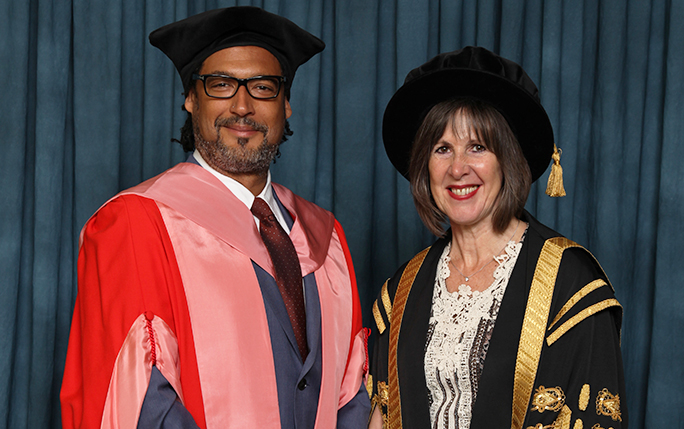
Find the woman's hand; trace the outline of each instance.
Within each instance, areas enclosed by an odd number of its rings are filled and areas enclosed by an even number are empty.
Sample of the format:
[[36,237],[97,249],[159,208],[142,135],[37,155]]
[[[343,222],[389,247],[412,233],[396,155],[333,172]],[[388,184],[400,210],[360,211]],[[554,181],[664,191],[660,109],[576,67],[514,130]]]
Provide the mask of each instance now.
[[383,429],[383,422],[382,415],[378,406],[376,406],[372,414],[369,422],[368,429]]

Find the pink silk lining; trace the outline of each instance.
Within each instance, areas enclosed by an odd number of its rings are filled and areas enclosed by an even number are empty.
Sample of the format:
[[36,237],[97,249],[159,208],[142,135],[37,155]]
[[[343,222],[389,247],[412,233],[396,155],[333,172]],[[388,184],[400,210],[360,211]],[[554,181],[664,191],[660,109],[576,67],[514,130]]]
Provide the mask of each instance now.
[[[112,374],[103,412],[101,428],[105,429],[132,428],[137,427],[139,415],[149,383],[152,366],[151,352],[152,344],[150,338],[145,315],[140,315],[132,325],[117,357]],[[154,335],[157,367],[183,400],[179,382],[178,349],[177,341],[172,331],[166,323],[155,315],[151,322]]]
[[280,422],[274,366],[267,319],[259,285],[250,259],[211,233],[172,209],[159,204],[160,211],[164,220],[175,251],[184,286],[191,321],[204,404],[207,428],[279,428]]
[[250,210],[231,193],[217,178],[200,166],[189,163],[181,163],[171,169],[139,185],[124,192],[140,195],[162,203],[181,213],[190,220],[208,230],[242,253],[249,256],[260,266],[273,275],[273,270],[269,255],[262,241]]
[[362,330],[355,336],[353,348],[351,352],[351,357],[341,386],[340,395],[339,408],[347,404],[357,394],[366,375],[364,371],[364,367],[366,363],[366,343],[365,332]]
[[[343,386],[343,381],[345,377],[345,368],[349,351],[352,322],[353,305],[350,290],[350,278],[344,254],[337,232],[334,231],[330,242],[329,255],[320,271],[316,271],[316,279],[319,291],[321,308],[322,350],[322,360],[323,372],[316,424],[315,429],[335,427],[338,409],[349,401],[351,397],[347,398],[345,392],[353,388],[354,382],[350,376],[348,386]],[[360,387],[360,376],[355,390]]]
[[[292,215],[296,217],[290,233],[290,237],[297,251],[303,275],[307,275],[313,272],[321,266],[329,255],[331,247],[330,241],[332,232],[334,228],[334,218],[332,214],[310,203],[295,197],[293,193],[279,184],[273,183],[273,187],[280,201]],[[340,254],[335,256],[341,256],[344,262],[344,255],[340,248]],[[344,284],[348,286],[349,282]]]

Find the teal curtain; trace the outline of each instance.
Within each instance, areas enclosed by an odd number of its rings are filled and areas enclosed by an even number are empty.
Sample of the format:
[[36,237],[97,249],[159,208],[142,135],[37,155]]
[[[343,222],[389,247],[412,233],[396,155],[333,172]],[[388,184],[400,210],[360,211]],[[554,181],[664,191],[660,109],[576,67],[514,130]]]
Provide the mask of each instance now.
[[[384,153],[380,132],[384,106],[410,70],[438,53],[478,44],[521,63],[540,88],[542,100],[551,118],[562,157],[567,197],[553,200],[543,194],[548,172],[532,190],[527,208],[542,221],[593,251],[609,275],[625,312],[622,343],[627,381],[631,428],[681,428],[684,423],[684,264],[678,260],[684,210],[684,144],[684,0],[266,0],[242,1],[286,16],[326,41],[327,49],[299,70],[292,91],[294,136],[285,144],[272,172],[275,180],[335,213],[345,228],[356,267],[366,325],[371,323],[370,306],[383,281],[404,261],[433,240],[416,215],[406,181],[393,170]],[[170,61],[147,43],[147,34],[159,26],[208,9],[235,5],[235,1],[149,0],[0,0],[0,73],[4,99],[0,125],[2,155],[0,165],[0,428],[60,428],[59,393],[76,285],[75,268],[80,227],[97,208],[117,192],[157,174],[186,157],[174,142],[184,120],[182,88]]]

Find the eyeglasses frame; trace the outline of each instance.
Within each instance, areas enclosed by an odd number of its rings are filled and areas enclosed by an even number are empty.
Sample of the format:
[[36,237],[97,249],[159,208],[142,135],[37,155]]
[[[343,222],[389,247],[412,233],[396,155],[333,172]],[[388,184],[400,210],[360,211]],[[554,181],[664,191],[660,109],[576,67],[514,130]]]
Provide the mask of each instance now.
[[[237,94],[241,86],[244,86],[248,94],[253,98],[259,100],[267,100],[274,99],[278,97],[283,86],[286,81],[286,76],[270,75],[261,75],[243,79],[231,76],[220,74],[206,74],[202,75],[196,74],[192,74],[192,79],[202,81],[205,93],[208,97],[220,99],[231,99]],[[213,77],[229,78],[237,81],[238,85],[234,94],[229,97],[218,97],[209,94],[206,85],[206,78]],[[274,96],[263,98],[252,95],[248,88],[247,83],[254,80],[265,79],[269,78],[277,79],[279,83],[277,92]]]

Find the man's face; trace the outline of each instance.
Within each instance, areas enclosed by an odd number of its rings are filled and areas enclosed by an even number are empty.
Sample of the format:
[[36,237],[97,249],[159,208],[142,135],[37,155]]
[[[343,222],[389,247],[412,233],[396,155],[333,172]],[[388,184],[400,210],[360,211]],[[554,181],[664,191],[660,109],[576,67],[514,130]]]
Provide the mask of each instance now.
[[[221,173],[231,176],[237,174],[261,174],[267,171],[282,139],[286,119],[291,116],[291,108],[283,87],[277,98],[262,100],[252,98],[243,85],[231,99],[212,98],[206,95],[201,81],[196,81],[185,102],[185,108],[192,114],[196,147],[207,163]],[[265,49],[254,46],[239,46],[221,50],[208,57],[204,62],[198,74],[220,74],[243,79],[263,75],[281,75],[281,68],[277,59]]]

